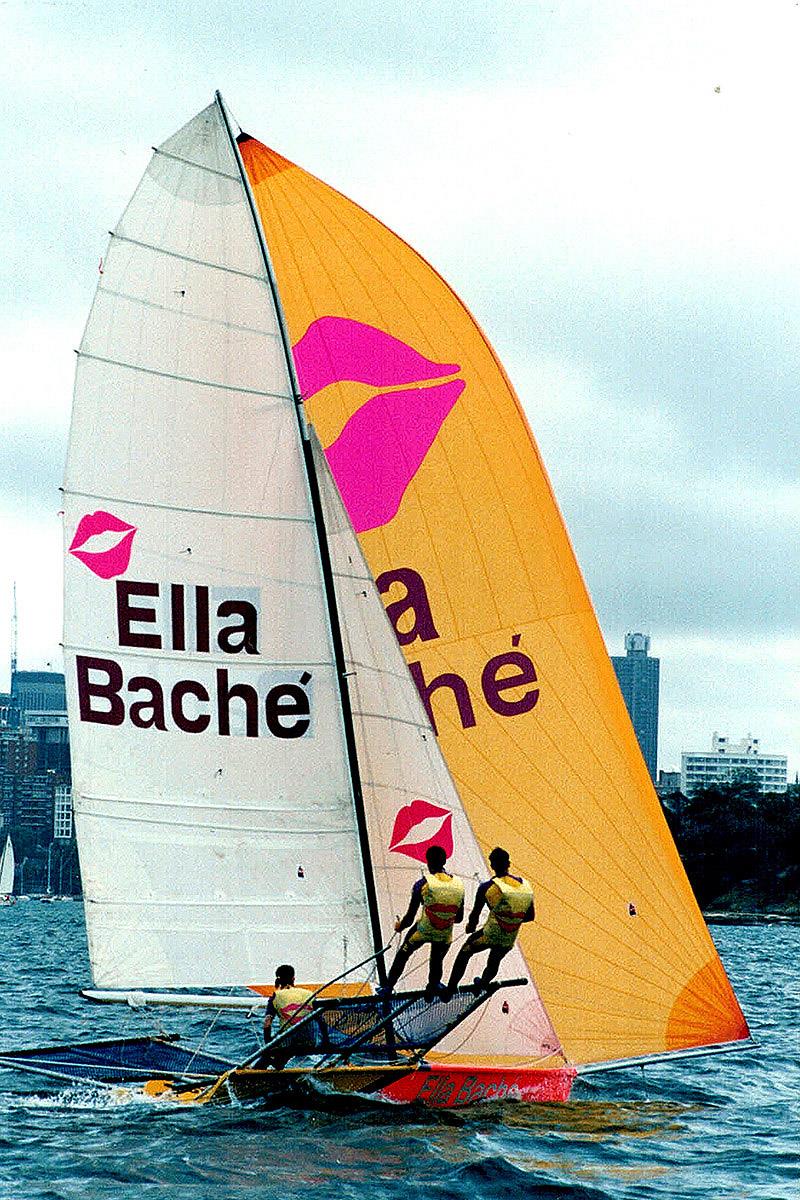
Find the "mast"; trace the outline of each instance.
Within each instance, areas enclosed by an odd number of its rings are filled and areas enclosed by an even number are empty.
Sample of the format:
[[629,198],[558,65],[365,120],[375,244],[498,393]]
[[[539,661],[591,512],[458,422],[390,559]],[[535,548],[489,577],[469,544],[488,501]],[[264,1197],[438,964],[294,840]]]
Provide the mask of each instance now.
[[243,161],[221,93],[217,89],[215,97],[238,167],[250,210],[279,325],[282,347],[293,397],[315,525],[337,681],[353,803],[356,818],[373,943],[380,985],[386,983],[386,968],[381,948],[383,943],[374,874],[370,849],[352,709],[348,687],[345,655],[319,487],[308,427],[303,409],[303,400],[295,369],[288,329],[266,240]]

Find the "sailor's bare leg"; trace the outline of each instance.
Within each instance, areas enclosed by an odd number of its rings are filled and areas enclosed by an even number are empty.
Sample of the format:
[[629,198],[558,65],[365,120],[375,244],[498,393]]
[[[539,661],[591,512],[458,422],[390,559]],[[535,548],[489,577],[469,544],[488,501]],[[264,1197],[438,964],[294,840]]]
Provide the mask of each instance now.
[[424,942],[414,940],[414,930],[412,930],[398,949],[388,974],[385,988],[389,992],[393,990],[400,978],[411,956]]
[[429,972],[426,990],[426,994],[430,999],[437,994],[442,976],[444,960],[450,944],[441,942],[431,942],[430,947],[430,953]]
[[483,987],[489,984],[496,976],[501,962],[508,951],[504,948],[490,947],[487,962],[481,975],[480,982]]
[[480,933],[476,932],[469,936],[456,957],[447,986],[447,992],[451,994],[455,992],[463,976],[470,958],[475,954],[487,949],[486,945],[481,945],[482,938]]

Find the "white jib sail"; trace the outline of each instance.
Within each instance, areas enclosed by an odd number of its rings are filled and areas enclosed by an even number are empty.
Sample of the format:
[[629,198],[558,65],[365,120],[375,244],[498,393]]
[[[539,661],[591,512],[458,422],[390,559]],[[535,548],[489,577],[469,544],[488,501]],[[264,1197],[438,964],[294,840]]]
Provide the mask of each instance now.
[[111,239],[79,356],[65,487],[65,653],[78,835],[93,981],[111,987],[241,985],[269,980],[277,963],[293,962],[301,979],[324,981],[371,954],[372,947],[317,541],[290,384],[275,309],[244,188],[219,107],[211,105],[159,148]]
[[[477,884],[491,875],[465,812],[317,438],[312,439],[343,639],[371,855],[384,940],[389,941],[396,915],[405,913],[413,885],[424,868],[425,847],[439,843],[450,855],[448,869],[463,877],[466,885],[466,916],[474,900]],[[557,1052],[561,1045],[539,996],[521,951],[516,947],[504,958],[500,975],[505,978],[525,977],[530,986],[494,997],[438,1048],[444,1051],[461,1048],[463,1054],[541,1058]],[[411,958],[400,986],[423,987],[427,976],[427,950],[421,949]],[[464,934],[463,923],[454,930],[454,944],[445,963],[445,979]],[[471,959],[467,982],[484,967],[485,955]]]
[[0,895],[12,895],[14,886],[15,860],[13,845],[10,836],[7,836],[5,842],[2,853],[0,855]]

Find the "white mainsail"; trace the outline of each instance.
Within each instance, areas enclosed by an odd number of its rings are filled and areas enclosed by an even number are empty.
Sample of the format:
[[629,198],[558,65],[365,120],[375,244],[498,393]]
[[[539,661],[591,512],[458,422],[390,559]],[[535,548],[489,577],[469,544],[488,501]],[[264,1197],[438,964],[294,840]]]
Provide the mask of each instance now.
[[324,980],[372,954],[373,947],[317,537],[289,375],[267,272],[237,162],[219,105],[212,104],[157,150],[110,243],[79,356],[65,488],[65,653],[74,773],[75,809],[93,980],[103,986],[222,986],[264,981],[283,960],[295,962],[305,978]]
[[0,896],[12,895],[14,889],[15,857],[11,837],[7,835],[0,859]]
[[[466,881],[468,913],[477,882],[486,878],[489,872],[368,567],[317,437],[312,442],[340,615],[372,864],[383,930],[390,933],[396,914],[405,912],[413,883],[419,878],[426,844],[441,843],[451,854],[448,867]],[[468,1038],[470,1054],[540,1058],[556,1052],[561,1045],[542,1003],[522,953],[515,947],[503,960],[502,976],[528,978],[529,986],[512,998],[513,1012],[503,1012],[503,999],[495,999],[441,1045],[445,1051]],[[427,952],[423,951],[412,957],[402,980],[405,987],[423,987],[427,970]],[[464,925],[455,928],[456,943],[464,932]],[[482,970],[480,957],[473,964]]]

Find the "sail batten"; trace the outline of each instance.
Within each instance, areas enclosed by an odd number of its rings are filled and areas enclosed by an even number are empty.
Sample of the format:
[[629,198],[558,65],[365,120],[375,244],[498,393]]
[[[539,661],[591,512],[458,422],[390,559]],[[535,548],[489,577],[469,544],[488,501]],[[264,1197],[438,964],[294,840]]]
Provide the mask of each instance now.
[[239,175],[214,168],[205,163],[198,162],[176,154],[168,152],[162,148],[154,147],[153,150],[155,155],[172,160],[198,169],[233,181],[237,183],[241,182]]
[[200,259],[173,250],[124,235],[118,232],[112,232],[110,236],[112,243],[118,241],[147,250],[153,251],[164,257],[171,258],[235,276],[241,276],[248,279],[259,281],[263,281],[263,274],[240,270],[227,265]]
[[287,398],[284,394],[216,380],[205,379],[157,369],[153,367],[147,367],[140,364],[107,357],[81,350],[77,353],[79,358],[130,371],[163,378],[168,380],[206,388],[280,400]]

